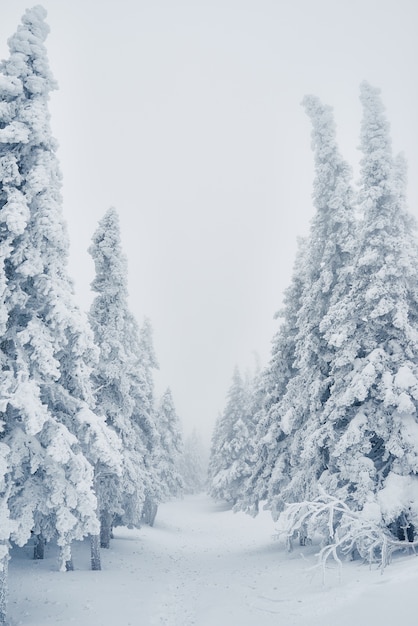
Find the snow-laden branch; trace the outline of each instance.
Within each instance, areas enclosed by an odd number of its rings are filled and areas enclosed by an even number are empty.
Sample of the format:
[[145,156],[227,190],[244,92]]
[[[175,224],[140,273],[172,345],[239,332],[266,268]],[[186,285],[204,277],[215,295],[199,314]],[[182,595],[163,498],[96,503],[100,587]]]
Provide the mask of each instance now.
[[278,534],[286,537],[288,549],[292,549],[293,540],[298,537],[301,544],[306,543],[307,537],[311,538],[315,535],[320,535],[323,541],[323,545],[317,555],[318,559],[317,567],[321,567],[324,575],[327,562],[331,557],[341,569],[342,563],[341,557],[352,558],[358,555],[370,564],[377,563],[382,571],[390,563],[392,555],[395,551],[402,549],[412,549],[415,554],[415,549],[418,545],[418,541],[409,542],[397,540],[384,525],[367,516],[364,509],[359,511],[353,510],[343,501],[324,492],[313,500],[288,504],[279,519]]

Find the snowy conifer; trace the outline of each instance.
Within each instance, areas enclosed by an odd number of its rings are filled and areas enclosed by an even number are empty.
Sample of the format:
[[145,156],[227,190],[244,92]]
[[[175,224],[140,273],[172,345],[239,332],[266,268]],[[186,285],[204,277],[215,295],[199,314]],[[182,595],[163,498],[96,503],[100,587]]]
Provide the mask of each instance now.
[[[110,460],[113,453],[106,440],[106,426],[91,411],[92,398],[89,380],[89,368],[94,356],[94,348],[85,324],[73,302],[72,285],[67,273],[68,241],[61,209],[60,174],[56,157],[56,145],[50,133],[48,105],[49,93],[56,86],[50,72],[44,42],[49,29],[44,21],[46,13],[40,6],[25,12],[16,34],[9,40],[10,56],[0,67],[1,117],[0,143],[1,223],[5,236],[2,251],[6,282],[2,284],[2,321],[5,325],[2,346],[2,403],[5,425],[3,441],[10,446],[11,488],[9,502],[11,518],[20,521],[13,535],[18,543],[24,543],[32,531],[48,539],[57,533],[62,550],[62,562],[70,560],[70,541],[97,531],[96,500],[93,490],[93,467],[85,454],[100,441],[93,456],[106,452]],[[85,417],[89,413],[88,425]]]
[[312,221],[309,238],[300,243],[291,284],[285,295],[285,306],[282,314],[283,322],[273,342],[272,359],[262,378],[265,391],[263,406],[257,417],[256,437],[257,443],[256,459],[240,507],[256,514],[259,500],[266,500],[275,517],[287,500],[292,501],[311,496],[315,492],[317,477],[324,465],[324,452],[321,441],[314,438],[320,430],[323,404],[328,399],[331,382],[329,368],[329,348],[319,329],[332,298],[338,298],[344,290],[355,248],[355,225],[349,167],[340,157],[336,143],[331,109],[321,104],[317,98],[310,96],[305,98],[303,103],[312,121],[312,146],[315,153],[316,176],[314,190],[315,215]]
[[360,202],[364,215],[361,228],[358,253],[351,278],[352,287],[347,295],[333,305],[323,323],[325,335],[330,345],[336,349],[332,364],[333,387],[323,415],[332,427],[329,437],[329,456],[328,469],[323,475],[321,481],[328,492],[344,500],[357,510],[378,505],[383,522],[394,527],[395,534],[410,521],[416,528],[418,523],[417,475],[418,465],[418,424],[417,413],[418,391],[418,371],[417,367],[418,341],[417,311],[418,307],[418,265],[416,242],[412,227],[412,220],[405,208],[405,174],[401,162],[393,160],[388,125],[378,90],[363,82],[361,89],[361,99],[364,111],[361,136],[362,160]]
[[145,462],[146,472],[144,487],[144,503],[141,521],[152,526],[156,516],[159,504],[164,498],[164,488],[161,482],[156,459],[162,458],[163,453],[159,448],[161,441],[156,422],[157,421],[154,392],[154,370],[159,368],[153,344],[153,331],[150,319],[145,318],[139,330],[139,335],[136,341],[137,346],[138,362],[142,372],[141,401],[138,405],[140,409],[139,413],[140,425],[146,444]]
[[238,369],[235,368],[230,388],[227,397],[227,404],[223,413],[217,423],[213,438],[209,465],[210,487],[210,493],[214,498],[222,499],[235,504],[240,496],[245,482],[250,474],[250,464],[251,456],[248,447],[252,441],[251,434],[251,423],[249,417],[249,406],[247,390]]
[[179,419],[176,413],[172,396],[170,389],[167,389],[161,398],[156,414],[156,423],[159,436],[159,441],[153,458],[158,474],[158,480],[161,485],[162,495],[162,500],[166,500],[181,495],[183,490],[183,481],[180,471],[180,459],[183,452],[183,443]]
[[127,299],[127,264],[121,248],[118,216],[114,209],[110,209],[100,222],[89,251],[95,261],[96,275],[91,287],[97,294],[92,304],[89,317],[96,343],[100,350],[99,362],[92,375],[97,403],[97,409],[105,416],[107,423],[118,436],[122,451],[123,469],[121,477],[105,468],[98,471],[98,492],[101,522],[101,544],[108,548],[112,523],[116,521],[132,526],[140,525],[150,470],[146,463],[156,435],[150,404],[150,392],[146,369],[141,360],[141,349],[138,327],[128,308]]
[[320,435],[323,422],[323,407],[329,396],[333,382],[329,365],[332,354],[322,334],[321,325],[332,301],[337,302],[348,290],[348,284],[356,247],[356,224],[354,214],[354,196],[351,184],[351,170],[338,151],[331,108],[322,104],[316,97],[306,96],[303,103],[312,123],[312,146],[315,156],[315,178],[313,195],[316,212],[312,221],[304,257],[304,282],[296,318],[294,373],[279,404],[281,428],[286,435],[286,463],[279,457],[273,469],[270,481],[268,499],[276,516],[286,501],[299,501],[315,497],[318,478],[326,466],[328,451],[323,445]]
[[267,501],[270,478],[274,469],[279,470],[278,459],[282,461],[281,475],[284,485],[289,479],[289,468],[285,461],[286,447],[286,435],[281,426],[280,403],[285,394],[288,385],[296,371],[294,367],[295,355],[295,340],[297,329],[297,315],[300,305],[301,294],[305,283],[304,270],[305,272],[304,255],[307,246],[305,240],[299,239],[298,252],[294,266],[291,284],[285,292],[283,310],[276,315],[282,318],[282,322],[272,342],[272,356],[269,364],[260,376],[257,393],[261,396],[258,400],[258,406],[252,417],[254,425],[254,462],[243,492],[236,506],[251,514],[257,515],[260,501]]

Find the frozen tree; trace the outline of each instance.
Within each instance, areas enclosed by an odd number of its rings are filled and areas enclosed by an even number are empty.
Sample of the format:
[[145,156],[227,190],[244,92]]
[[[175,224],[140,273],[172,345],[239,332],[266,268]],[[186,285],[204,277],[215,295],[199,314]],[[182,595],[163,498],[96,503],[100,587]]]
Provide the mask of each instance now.
[[56,86],[50,72],[44,42],[49,30],[44,21],[46,13],[40,6],[26,12],[17,31],[9,41],[10,57],[0,65],[0,219],[3,238],[1,255],[4,271],[2,283],[2,417],[5,424],[2,439],[10,447],[9,504],[11,519],[18,521],[12,537],[21,544],[27,540],[31,531],[47,540],[56,534],[62,550],[61,567],[70,562],[70,547],[72,540],[97,531],[96,500],[93,489],[93,467],[86,454],[107,456],[111,464],[113,455],[105,424],[90,411],[93,400],[88,376],[95,352],[91,338],[74,303],[72,285],[67,273],[68,239],[61,209],[60,174],[56,157],[56,145],[50,133],[48,105],[49,93]]
[[355,225],[349,167],[341,158],[338,152],[331,109],[310,95],[303,103],[312,121],[312,146],[315,153],[316,177],[314,191],[315,214],[308,239],[300,243],[291,285],[286,292],[282,324],[273,342],[272,359],[263,376],[265,394],[264,401],[258,415],[256,432],[257,448],[256,460],[240,506],[253,513],[257,513],[259,500],[266,500],[275,517],[287,501],[306,497],[310,490],[315,490],[316,481],[323,465],[324,452],[319,443],[312,444],[310,437],[320,428],[323,403],[327,400],[331,383],[329,371],[329,348],[320,331],[320,325],[334,294],[339,290],[351,262],[355,243]]
[[287,443],[285,433],[281,427],[280,403],[286,391],[289,382],[295,374],[295,339],[297,331],[297,315],[305,279],[304,273],[305,269],[304,256],[306,245],[305,240],[299,239],[298,252],[294,266],[291,285],[285,291],[283,308],[276,316],[282,318],[282,322],[272,342],[272,354],[270,362],[259,378],[257,393],[258,397],[252,416],[254,427],[254,461],[244,489],[236,506],[253,515],[258,514],[259,502],[267,500],[270,477],[275,466],[278,472],[278,458],[284,463],[281,472],[284,481],[288,482],[289,466],[284,464]]
[[205,489],[207,480],[207,453],[199,435],[195,429],[185,440],[183,454],[180,460],[181,473],[183,478],[184,486],[184,492],[188,494],[196,494],[201,492]]
[[156,425],[154,393],[154,370],[159,368],[153,345],[153,332],[150,320],[145,318],[139,332],[138,356],[144,374],[143,391],[143,408],[142,427],[147,443],[147,449],[145,460],[147,469],[146,482],[144,486],[145,496],[142,517],[143,522],[152,526],[156,516],[159,502],[164,498],[164,488],[161,482],[161,476],[158,471],[158,464],[154,459],[163,457],[163,452],[160,448],[161,440]]
[[252,443],[251,430],[252,425],[249,414],[248,390],[244,384],[238,368],[235,368],[230,388],[227,395],[227,404],[220,418],[217,422],[213,438],[209,464],[210,494],[215,498],[224,500],[236,504],[243,489],[243,485],[250,474],[252,454],[249,449]]
[[255,490],[253,480],[256,484],[259,477],[258,472],[262,464],[260,461],[259,453],[261,449],[257,438],[262,419],[265,415],[264,411],[266,399],[265,378],[265,374],[257,364],[256,372],[253,376],[249,373],[246,374],[244,381],[246,404],[246,418],[247,436],[245,441],[241,447],[241,461],[246,472],[241,476],[239,488],[236,492],[235,510],[245,510],[250,513],[255,514],[258,504],[254,507],[254,502],[258,502],[258,495]]
[[183,480],[180,471],[180,459],[183,452],[183,444],[179,418],[176,413],[172,396],[170,389],[167,389],[161,398],[156,414],[156,422],[159,435],[159,442],[153,459],[158,473],[162,491],[162,499],[165,500],[181,495],[183,490]]
[[255,462],[243,497],[238,505],[251,513],[257,513],[259,500],[265,500],[276,518],[285,502],[306,498],[315,493],[317,479],[325,465],[327,453],[318,434],[321,430],[323,406],[329,396],[332,379],[330,373],[330,348],[321,333],[320,326],[332,300],[337,300],[346,291],[355,247],[356,224],[354,216],[350,169],[339,154],[335,137],[335,130],[331,109],[312,96],[307,96],[303,103],[312,123],[312,147],[314,151],[316,176],[313,195],[316,212],[311,224],[309,237],[300,243],[291,284],[285,294],[282,325],[273,341],[272,359],[261,380],[261,385],[264,389],[264,398],[256,418],[256,449]]
[[393,160],[388,125],[378,90],[363,82],[361,89],[363,113],[361,140],[362,149],[360,203],[364,214],[359,239],[359,247],[351,279],[351,290],[332,305],[321,327],[329,344],[335,351],[331,365],[333,384],[330,397],[325,406],[324,419],[329,423],[331,431],[328,435],[328,466],[321,478],[321,483],[330,494],[348,503],[355,510],[378,505],[382,522],[392,527],[395,534],[412,534],[418,523],[418,501],[415,495],[418,465],[418,371],[417,367],[418,341],[417,313],[418,309],[418,262],[413,220],[405,209],[405,173],[402,160]]
[[110,209],[100,222],[89,251],[95,261],[96,275],[91,287],[97,294],[92,304],[89,317],[96,343],[100,350],[99,362],[92,375],[98,410],[105,416],[107,423],[118,437],[122,451],[122,476],[99,463],[97,470],[97,491],[99,500],[102,547],[108,547],[112,525],[116,522],[138,527],[140,524],[150,472],[147,461],[152,451],[156,434],[151,410],[149,382],[146,377],[148,364],[141,361],[141,341],[137,325],[128,308],[127,299],[127,264],[121,248],[118,216],[114,209]]
[[279,414],[281,429],[286,436],[286,447],[274,465],[268,487],[268,500],[275,516],[283,507],[284,502],[309,499],[317,495],[317,480],[327,465],[328,449],[323,444],[321,435],[323,428],[323,407],[329,396],[333,382],[330,367],[332,352],[321,331],[321,324],[332,302],[338,302],[348,292],[356,244],[356,223],[354,213],[354,195],[351,184],[351,169],[339,154],[335,133],[335,128],[331,108],[322,104],[315,96],[306,96],[303,103],[312,123],[312,146],[315,156],[315,176],[313,197],[316,212],[312,222],[304,256],[303,284],[296,316],[294,342],[295,349],[294,372],[279,403]]

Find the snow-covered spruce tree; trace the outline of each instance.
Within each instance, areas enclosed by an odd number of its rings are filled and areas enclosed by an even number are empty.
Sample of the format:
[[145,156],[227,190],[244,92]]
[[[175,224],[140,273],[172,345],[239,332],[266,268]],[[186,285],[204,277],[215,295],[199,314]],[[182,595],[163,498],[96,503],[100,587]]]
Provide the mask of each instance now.
[[[272,355],[269,363],[265,370],[261,373],[258,385],[256,408],[252,416],[254,427],[254,462],[251,467],[251,471],[236,507],[254,515],[258,513],[260,501],[267,501],[269,483],[273,468],[278,469],[278,458],[284,461],[287,443],[285,433],[282,429],[279,409],[281,400],[285,394],[288,383],[295,374],[294,362],[295,358],[295,338],[297,330],[297,315],[300,305],[301,296],[305,280],[304,273],[305,269],[304,256],[306,245],[305,240],[300,239],[298,243],[298,250],[292,276],[292,280],[284,295],[284,307],[276,316],[282,318],[282,322],[272,342]],[[282,474],[285,481],[289,472],[289,468],[283,466]]]
[[323,414],[332,429],[328,437],[328,467],[321,477],[321,483],[329,494],[347,503],[353,510],[363,510],[366,517],[372,509],[383,525],[391,527],[395,535],[411,537],[418,526],[418,365],[418,258],[413,222],[405,207],[405,174],[401,162],[393,160],[388,125],[378,90],[363,82],[361,86],[361,99],[364,110],[361,137],[362,158],[360,201],[364,216],[361,226],[358,254],[351,277],[352,288],[344,297],[333,303],[321,327],[334,353],[331,365],[333,385]]
[[232,382],[227,395],[227,404],[220,418],[217,423],[213,438],[209,467],[210,485],[209,490],[212,497],[236,504],[244,485],[250,473],[250,467],[249,460],[251,456],[249,448],[252,442],[250,435],[251,426],[250,424],[248,395],[238,368],[235,368],[232,378]]
[[180,422],[176,412],[172,396],[171,390],[167,389],[162,396],[156,412],[156,422],[159,435],[159,440],[154,457],[154,462],[158,473],[162,491],[162,500],[167,500],[171,498],[180,496],[183,492],[184,485],[180,470],[180,459],[183,452],[183,445]]
[[180,462],[181,473],[184,484],[184,492],[187,494],[197,494],[202,492],[206,488],[208,467],[207,458],[207,452],[197,431],[195,429],[185,438],[184,445],[184,450]]
[[348,273],[355,243],[355,224],[353,212],[353,195],[350,182],[350,169],[338,153],[331,110],[314,97],[308,95],[303,103],[313,123],[312,146],[315,152],[316,177],[314,191],[316,214],[312,221],[309,239],[300,241],[291,283],[285,294],[284,308],[281,314],[283,321],[273,341],[272,358],[262,377],[264,400],[256,419],[256,449],[255,462],[243,497],[238,506],[251,513],[257,513],[259,500],[265,500],[276,518],[285,501],[297,498],[315,488],[318,473],[323,465],[324,451],[320,442],[311,442],[311,436],[318,430],[322,406],[329,393],[329,349],[319,330],[319,326],[334,292]]
[[254,499],[258,502],[258,497],[254,494],[253,487],[254,485],[253,480],[257,481],[260,458],[258,454],[260,451],[257,438],[260,421],[264,415],[265,404],[266,400],[265,375],[258,366],[253,376],[247,372],[244,380],[244,384],[246,405],[246,417],[247,437],[245,443],[241,449],[241,460],[245,469],[245,477],[243,474],[240,486],[236,493],[236,501],[234,506],[234,510],[245,510],[250,513],[254,514],[257,507],[253,507]]
[[99,501],[102,547],[109,547],[111,528],[117,517],[120,523],[136,527],[140,525],[145,496],[145,488],[149,481],[149,471],[146,466],[146,460],[156,436],[149,405],[149,392],[145,369],[140,360],[140,342],[137,325],[128,308],[127,299],[127,264],[121,248],[118,216],[114,209],[110,209],[100,222],[89,250],[95,262],[96,276],[91,287],[97,294],[92,304],[89,317],[96,343],[100,350],[99,362],[92,374],[98,410],[105,416],[107,423],[118,436],[122,451],[122,477],[109,470],[107,466],[97,468],[97,493]]
[[[164,488],[161,482],[161,477],[158,471],[158,464],[157,459],[161,457],[160,448],[160,438],[157,427],[157,418],[154,403],[154,385],[153,370],[159,368],[153,345],[152,326],[149,319],[145,318],[140,329],[135,319],[130,314],[129,335],[129,344],[132,348],[135,365],[133,369],[134,383],[132,390],[134,401],[134,412],[132,418],[140,431],[142,440],[145,444],[144,463],[146,471],[144,477],[144,498],[141,519],[143,523],[153,525],[158,509],[158,504],[162,501]],[[116,518],[116,524],[132,525],[131,518],[129,514],[131,499],[127,498],[124,507],[125,514]]]
[[161,482],[161,476],[158,471],[158,464],[157,459],[162,457],[163,453],[160,449],[161,440],[156,424],[154,389],[154,370],[159,368],[153,344],[153,329],[149,319],[145,318],[139,332],[139,342],[138,351],[139,361],[144,375],[142,413],[141,426],[146,437],[147,447],[145,462],[147,470],[146,481],[144,486],[145,496],[142,517],[144,523],[153,526],[159,504],[164,498],[164,487]]
[[338,302],[348,291],[356,244],[356,223],[354,213],[354,195],[351,184],[351,169],[340,156],[336,142],[335,129],[331,108],[322,104],[315,96],[306,96],[303,103],[312,123],[312,146],[315,156],[314,204],[317,212],[312,220],[304,258],[305,266],[303,270],[304,282],[297,311],[294,341],[295,350],[294,371],[283,396],[279,401],[278,409],[281,429],[286,434],[286,446],[274,465],[268,487],[268,501],[275,518],[286,503],[310,499],[317,495],[317,480],[327,466],[328,450],[324,442],[324,430],[328,426],[323,417],[323,408],[329,396],[333,382],[330,366],[332,351],[321,333],[320,325],[329,308],[331,302]]
[[49,30],[44,20],[47,13],[39,6],[26,12],[16,33],[9,41],[10,57],[0,65],[1,114],[0,145],[0,216],[3,239],[2,257],[5,274],[2,297],[4,330],[1,346],[2,370],[2,417],[5,423],[2,440],[10,446],[9,506],[11,519],[19,522],[12,536],[20,545],[27,540],[31,531],[49,540],[56,533],[62,550],[61,567],[70,560],[71,541],[97,531],[96,500],[93,490],[93,468],[85,454],[91,450],[93,458],[104,453],[111,460],[113,453],[106,437],[107,431],[103,420],[99,420],[90,410],[89,366],[94,354],[94,346],[73,300],[72,286],[67,273],[68,241],[61,210],[60,175],[55,153],[56,145],[50,134],[48,104],[49,92],[56,87],[49,69],[44,41]]

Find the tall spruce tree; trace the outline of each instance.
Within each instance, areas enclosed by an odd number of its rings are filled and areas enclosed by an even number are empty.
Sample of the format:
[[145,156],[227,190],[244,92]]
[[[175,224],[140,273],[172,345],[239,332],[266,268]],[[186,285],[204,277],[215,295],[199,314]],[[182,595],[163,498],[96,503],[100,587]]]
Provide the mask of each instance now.
[[178,496],[182,494],[184,485],[180,470],[180,460],[183,453],[183,442],[179,419],[176,412],[172,395],[171,390],[167,389],[161,397],[156,413],[156,423],[159,436],[159,441],[153,459],[158,475],[158,480],[161,485],[162,492],[161,497],[162,501]]
[[2,282],[2,305],[3,337],[1,346],[2,374],[3,441],[10,446],[9,504],[11,519],[19,521],[12,537],[19,543],[25,543],[31,532],[49,539],[56,533],[62,550],[62,566],[70,561],[70,541],[97,531],[96,500],[93,489],[93,467],[87,456],[107,456],[112,465],[114,453],[109,445],[105,423],[91,412],[92,396],[90,391],[89,370],[94,358],[94,347],[85,325],[74,303],[72,285],[67,273],[68,239],[61,209],[60,176],[56,154],[56,144],[50,133],[48,105],[49,93],[56,86],[49,69],[44,41],[48,32],[44,9],[36,7],[26,12],[17,31],[9,41],[10,57],[0,65],[1,116],[0,159],[0,220],[3,234],[2,257],[5,278]]
[[312,96],[307,96],[302,102],[312,122],[312,147],[314,151],[316,175],[313,194],[316,213],[311,223],[309,238],[300,242],[291,285],[285,294],[283,322],[273,342],[272,359],[262,378],[264,400],[256,418],[256,433],[257,449],[254,465],[240,507],[256,514],[259,500],[265,500],[276,518],[286,502],[312,497],[315,493],[317,479],[325,465],[327,453],[320,437],[323,406],[329,396],[332,379],[330,373],[330,349],[320,330],[321,323],[333,298],[337,300],[346,289],[355,248],[355,223],[350,168],[339,155],[331,109]]
[[144,523],[153,525],[157,512],[159,503],[164,499],[163,494],[164,490],[158,470],[156,459],[162,457],[163,453],[159,448],[161,441],[156,424],[154,384],[154,370],[159,367],[153,344],[153,331],[150,319],[145,318],[139,332],[138,356],[143,373],[143,397],[141,426],[146,436],[147,448],[145,459],[146,469],[145,498],[142,518]]
[[[129,318],[129,343],[133,357],[133,363],[132,374],[133,378],[132,393],[134,401],[134,410],[132,419],[139,431],[141,439],[145,445],[144,454],[144,464],[145,470],[143,487],[144,491],[144,499],[142,504],[141,521],[153,524],[157,511],[159,502],[163,499],[163,486],[155,459],[160,458],[160,438],[157,426],[157,417],[154,402],[154,385],[153,370],[159,368],[153,345],[151,321],[147,317],[140,328],[134,318],[130,313]],[[118,522],[127,525],[132,525],[131,517],[125,515],[118,518]],[[127,499],[125,511],[129,510],[131,499]]]
[[[280,474],[284,485],[289,479],[289,468],[285,461],[287,450],[286,434],[281,425],[280,403],[285,394],[289,382],[295,374],[295,341],[297,330],[297,315],[300,305],[301,296],[305,282],[305,270],[304,255],[306,248],[306,240],[300,239],[298,243],[298,251],[292,275],[292,281],[284,296],[284,308],[275,316],[282,318],[282,322],[272,341],[272,355],[269,364],[261,374],[258,386],[256,408],[252,418],[254,425],[254,461],[244,489],[236,506],[253,515],[259,512],[259,502],[268,500],[269,486],[273,469]],[[279,458],[283,462],[281,467],[278,462]]]
[[330,397],[325,406],[324,419],[330,424],[328,439],[329,459],[327,471],[322,474],[321,481],[327,491],[346,501],[356,510],[372,503],[379,504],[382,522],[395,529],[395,534],[409,522],[418,527],[418,499],[414,496],[417,488],[418,456],[417,436],[418,370],[417,364],[418,344],[418,262],[413,220],[405,209],[405,172],[401,160],[393,159],[388,125],[378,90],[363,82],[361,89],[361,100],[363,107],[361,142],[362,149],[360,203],[364,216],[361,226],[358,251],[351,279],[351,290],[343,297],[333,303],[321,326],[334,353],[331,365],[333,381]]
[[249,412],[249,404],[248,391],[237,368],[234,369],[231,385],[228,391],[226,407],[217,423],[213,438],[209,465],[210,487],[210,494],[217,499],[223,499],[235,505],[240,497],[251,470],[250,464],[252,457],[248,447],[252,444],[251,432],[252,428]]
[[329,397],[333,381],[330,369],[332,353],[321,331],[321,324],[330,306],[331,301],[339,301],[348,290],[356,246],[356,223],[354,213],[354,194],[351,183],[351,169],[339,154],[331,107],[322,104],[315,96],[306,96],[303,103],[312,123],[312,146],[315,156],[314,204],[316,212],[311,224],[310,233],[304,257],[305,266],[303,270],[304,282],[296,317],[294,373],[279,404],[281,428],[286,435],[286,445],[283,455],[278,458],[269,481],[268,498],[275,517],[282,509],[285,502],[310,499],[317,495],[317,480],[327,465],[328,451],[321,438],[324,405]]
[[140,525],[149,477],[147,462],[156,434],[149,400],[150,392],[146,375],[146,366],[141,361],[141,351],[138,327],[128,308],[127,297],[127,264],[121,248],[118,216],[114,209],[110,209],[100,222],[89,251],[95,261],[96,275],[91,287],[97,294],[92,304],[89,317],[96,343],[100,350],[99,362],[92,374],[98,410],[105,416],[107,423],[118,436],[122,452],[122,476],[104,467],[98,467],[97,490],[99,501],[101,528],[101,543],[104,548],[109,546],[111,527],[115,522],[137,527]]

